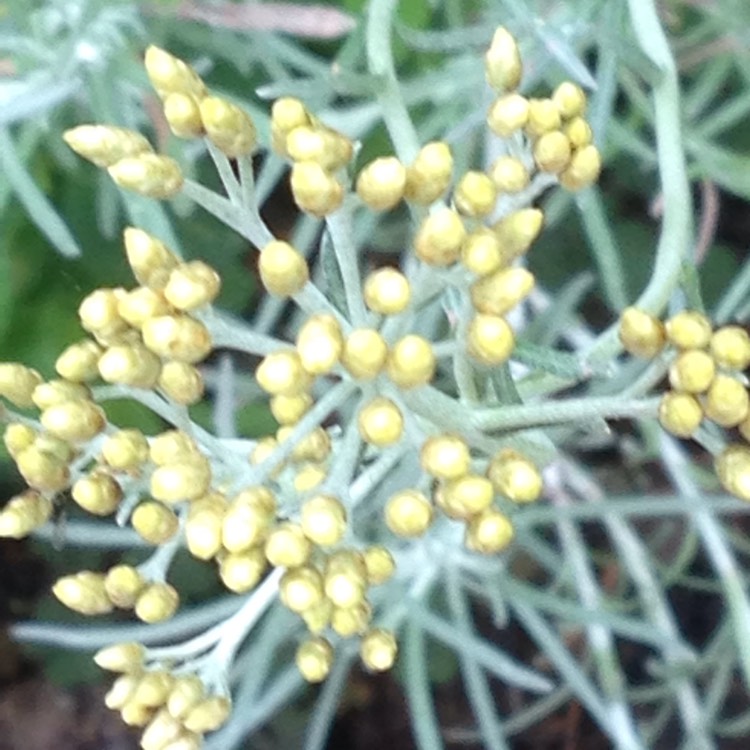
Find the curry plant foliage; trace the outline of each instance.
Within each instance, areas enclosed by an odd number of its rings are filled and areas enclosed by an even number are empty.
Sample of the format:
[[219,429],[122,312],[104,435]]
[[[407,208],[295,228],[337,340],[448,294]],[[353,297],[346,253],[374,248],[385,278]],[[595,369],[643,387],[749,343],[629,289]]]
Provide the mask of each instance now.
[[[440,30],[414,29],[393,0],[370,0],[357,27],[334,8],[322,9],[347,32],[334,70],[302,46],[257,32],[252,71],[266,48],[265,104],[212,80],[211,57],[242,67],[239,46],[178,54],[146,38],[160,21],[146,20],[128,3],[50,3],[39,9],[18,58],[48,95],[36,102],[47,114],[74,95],[51,71],[63,48],[44,48],[44,39],[70,39],[69,75],[90,87],[90,121],[71,123],[53,148],[64,163],[79,155],[101,170],[102,230],[114,228],[120,206],[128,219],[121,240],[133,284],[92,289],[79,302],[80,337],[58,353],[53,374],[13,360],[0,364],[4,444],[28,487],[0,509],[0,535],[16,538],[62,534],[68,543],[130,552],[121,563],[60,576],[51,591],[64,606],[89,617],[120,613],[111,624],[20,623],[13,631],[20,640],[95,651],[95,663],[116,675],[105,702],[139,731],[143,750],[235,747],[289,704],[306,683],[317,685],[303,745],[322,748],[352,666],[383,673],[398,663],[418,747],[442,747],[448,730],[435,707],[426,659],[433,640],[453,651],[474,717],[476,743],[496,750],[564,705],[577,702],[617,749],[648,748],[667,740],[706,749],[745,729],[747,714],[730,714],[734,681],[750,682],[750,610],[742,564],[749,547],[726,516],[744,512],[750,496],[750,338],[743,326],[749,273],[743,268],[712,311],[701,302],[700,266],[707,248],[694,234],[690,175],[726,163],[726,154],[707,142],[743,108],[741,102],[710,130],[681,126],[712,97],[706,72],[683,84],[655,3],[440,3]],[[649,252],[649,280],[636,296],[606,198],[607,157],[616,165],[625,152],[659,181],[661,223]],[[164,202],[183,214],[203,210],[248,247],[263,294],[250,320],[222,311],[222,290],[238,282],[221,272],[221,250],[179,243]],[[545,289],[540,253],[573,216],[578,214],[609,321],[591,323],[582,304],[591,282],[579,276]],[[77,254],[80,246],[15,154],[16,123],[28,116],[29,95],[5,119],[5,166],[11,189],[63,254]],[[676,580],[716,591],[724,605],[708,638],[696,642],[669,595]],[[185,607],[173,571],[181,553],[214,570],[225,595]],[[145,97],[133,68],[116,81],[124,99],[107,96],[100,72],[142,43],[145,74],[154,93]],[[615,494],[590,457],[601,446],[620,458],[639,482]],[[287,234],[269,227],[262,210],[282,198],[279,184],[291,193],[297,219]],[[161,420],[160,430],[120,424],[107,405],[128,399]],[[250,439],[236,421],[239,402],[272,416],[275,427]],[[416,51],[441,57],[408,78],[397,65]],[[699,549],[712,573],[698,581],[690,566]],[[629,125],[614,103],[619,87],[633,106]],[[523,633],[530,646],[516,653],[502,633]],[[658,460],[663,482],[647,479],[646,460]],[[741,194],[742,181],[725,174],[722,182]],[[60,512],[72,518],[55,532]]]

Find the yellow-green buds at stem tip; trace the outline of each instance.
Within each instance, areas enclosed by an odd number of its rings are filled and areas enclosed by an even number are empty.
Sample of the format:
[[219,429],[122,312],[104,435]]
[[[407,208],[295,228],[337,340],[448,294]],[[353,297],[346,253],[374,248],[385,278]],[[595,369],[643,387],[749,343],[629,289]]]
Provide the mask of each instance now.
[[638,357],[650,358],[655,356],[664,348],[666,341],[666,334],[664,325],[659,319],[647,312],[635,307],[627,307],[620,315],[619,338],[626,351]]
[[202,98],[206,93],[205,85],[198,75],[188,64],[164,50],[151,44],[146,50],[144,60],[145,69],[152,85],[160,97],[164,98],[171,93],[179,93],[192,95],[198,99]]
[[332,665],[334,656],[333,647],[324,637],[315,636],[307,639],[301,643],[297,650],[295,658],[297,667],[305,680],[312,683],[322,682],[327,676]]
[[385,671],[391,668],[395,662],[398,649],[395,636],[389,631],[380,628],[371,630],[363,637],[360,648],[360,656],[365,667],[372,671],[377,672]]
[[102,125],[82,125],[65,132],[63,138],[72,150],[101,168],[107,168],[124,159],[154,152],[148,140],[138,132],[118,127]]
[[239,107],[225,99],[215,96],[206,96],[200,100],[199,105],[201,120],[207,136],[221,151],[231,158],[249,154],[254,150],[257,140],[256,130],[252,119]]
[[303,288],[309,279],[309,270],[305,257],[289,244],[282,241],[271,241],[261,250],[259,258],[259,270],[262,282],[269,292],[281,296],[290,296],[295,294]]
[[381,211],[393,208],[404,196],[406,185],[407,173],[405,168],[396,157],[381,157],[367,164],[359,174],[356,184],[356,191],[362,201],[372,210]]
[[378,447],[383,447],[399,442],[403,433],[403,417],[399,409],[391,400],[384,397],[376,397],[365,405],[360,411],[357,418],[359,431],[363,439],[367,442]]
[[7,399],[16,406],[23,408],[33,407],[34,403],[32,396],[35,390],[42,382],[42,377],[38,372],[19,363],[0,363],[0,396]]
[[750,448],[744,445],[736,444],[731,444],[715,457],[715,470],[724,489],[731,494],[743,500],[750,501]]
[[488,83],[494,88],[501,91],[514,91],[519,85],[523,71],[520,53],[515,39],[505,27],[500,26],[496,29],[490,46],[485,56],[485,70]]

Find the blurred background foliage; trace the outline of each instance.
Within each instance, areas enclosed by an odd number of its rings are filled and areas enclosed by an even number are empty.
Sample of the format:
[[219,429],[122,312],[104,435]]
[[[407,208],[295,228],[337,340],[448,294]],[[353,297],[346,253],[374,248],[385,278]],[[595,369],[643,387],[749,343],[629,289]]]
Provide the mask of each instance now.
[[[79,123],[102,122],[138,129],[182,163],[187,173],[210,185],[218,183],[200,144],[182,143],[170,136],[142,68],[142,53],[148,43],[159,45],[192,63],[213,88],[247,106],[262,133],[267,133],[269,100],[286,93],[300,97],[327,122],[362,141],[357,163],[392,149],[373,100],[376,86],[367,71],[362,17],[367,0],[315,3],[298,0],[294,13],[274,3],[164,0],[3,0],[0,4],[0,360],[27,362],[49,377],[59,350],[80,336],[76,313],[79,299],[95,287],[130,283],[120,240],[123,227],[133,223],[157,234],[189,257],[201,257],[219,270],[225,283],[220,303],[232,312],[250,317],[259,306],[252,248],[225,227],[179,198],[165,205],[123,193],[101,171],[72,154],[62,140],[62,131]],[[550,224],[529,260],[541,284],[558,298],[558,311],[583,309],[593,327],[602,328],[641,290],[649,277],[660,207],[651,107],[645,82],[656,74],[650,62],[639,52],[628,29],[626,3],[614,0],[403,0],[395,35],[397,66],[407,102],[423,142],[444,135],[454,148],[459,169],[483,157],[483,121],[488,98],[478,60],[496,25],[503,22],[521,39],[531,92],[568,77],[592,90],[591,119],[606,162],[600,186],[578,197],[562,192],[543,198]],[[743,320],[750,311],[746,265],[750,217],[750,4],[743,0],[662,0],[661,18],[671,37],[683,85],[684,132],[694,196],[697,248],[705,305],[720,317]],[[274,157],[258,156],[259,193],[266,198],[265,216],[278,235],[291,234],[297,217],[280,180],[284,165]],[[41,577],[50,580],[61,572],[111,563],[111,554],[34,545],[49,568]],[[51,677],[65,681],[89,679],[88,658],[40,650]],[[176,584],[189,602],[213,593],[215,585],[186,560],[175,568]],[[372,251],[401,251],[409,217],[373,229]],[[239,420],[248,435],[263,431],[268,419],[250,403]],[[453,675],[455,661],[448,650],[430,661],[437,682]],[[152,431],[157,425],[152,416],[127,410],[116,417]],[[42,597],[36,614],[60,620],[71,617],[63,608]],[[18,482],[5,460],[1,481],[11,490]],[[30,612],[20,604],[13,614]]]

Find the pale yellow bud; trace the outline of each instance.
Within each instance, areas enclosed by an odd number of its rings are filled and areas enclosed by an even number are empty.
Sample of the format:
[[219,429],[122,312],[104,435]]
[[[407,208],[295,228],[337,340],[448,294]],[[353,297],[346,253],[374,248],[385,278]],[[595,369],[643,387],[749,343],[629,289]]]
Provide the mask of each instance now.
[[335,178],[316,162],[312,161],[301,161],[294,164],[291,171],[290,183],[294,201],[301,210],[320,218],[332,213],[341,205],[344,195],[342,186]]
[[332,172],[345,166],[352,157],[352,143],[340,133],[319,124],[298,126],[287,133],[284,152],[295,162],[314,162],[328,172]]
[[395,637],[392,632],[379,628],[371,630],[363,637],[360,648],[360,655],[363,663],[367,669],[376,672],[386,671],[392,667],[395,662],[398,649]]
[[153,473],[150,480],[150,490],[153,498],[169,503],[176,503],[186,500],[193,500],[205,494],[209,489],[211,478],[210,465],[207,458],[199,456],[194,458],[189,462],[176,463],[158,467]]
[[500,242],[495,232],[485,227],[480,227],[467,235],[461,247],[461,262],[467,269],[480,276],[487,275],[497,270],[505,261]]
[[590,125],[584,118],[579,116],[573,118],[563,125],[563,131],[568,138],[574,150],[579,150],[593,142],[593,132]]
[[471,319],[467,332],[467,350],[470,356],[481,364],[492,366],[501,364],[509,359],[514,349],[515,339],[512,328],[502,316],[478,313]]
[[514,212],[495,224],[492,229],[496,234],[501,246],[505,263],[509,263],[514,259],[527,252],[531,245],[540,234],[543,224],[544,217],[541,210],[532,208],[526,208]]
[[272,147],[283,156],[288,156],[286,149],[286,137],[294,128],[311,124],[311,117],[300,100],[290,97],[284,97],[275,101],[271,110],[271,125]]
[[218,295],[221,287],[221,280],[217,272],[207,264],[201,261],[192,261],[180,265],[172,271],[164,291],[165,298],[176,308],[183,311],[190,311],[213,302]]
[[144,622],[149,623],[161,622],[172,617],[179,606],[179,596],[176,590],[166,582],[155,582],[147,586],[138,597],[134,609],[136,616]]
[[148,444],[143,434],[137,430],[131,429],[114,432],[106,437],[101,447],[102,457],[107,464],[114,469],[124,471],[136,471],[148,458]]
[[333,647],[324,637],[316,636],[307,639],[300,644],[295,655],[295,662],[301,674],[306,681],[312,683],[322,682],[327,676],[333,663],[334,655]]
[[469,171],[461,178],[456,186],[453,197],[455,206],[461,214],[471,217],[483,217],[491,213],[494,208],[497,197],[497,189],[492,179],[482,172],[478,171]]
[[520,192],[527,187],[530,181],[530,175],[528,170],[524,164],[517,158],[509,156],[500,156],[492,165],[490,169],[489,175],[492,181],[499,192],[512,194]]
[[63,138],[70,148],[99,167],[108,168],[122,159],[154,152],[148,140],[138,132],[118,127],[102,125],[81,125],[64,132]]
[[34,443],[37,433],[33,428],[27,425],[19,423],[9,423],[5,429],[3,438],[4,444],[10,456],[14,459],[25,449],[29,447]]
[[670,384],[674,390],[696,394],[706,392],[714,379],[716,372],[715,364],[712,358],[706,351],[696,349],[682,351],[669,368],[669,378]]
[[472,303],[478,312],[494,316],[502,316],[526,298],[533,288],[535,283],[534,275],[524,267],[514,267],[499,270],[492,274],[478,280],[472,285],[470,290]]
[[305,535],[300,524],[285,522],[276,526],[270,533],[265,544],[265,554],[269,563],[277,567],[286,567],[290,568],[297,567],[306,563],[312,552],[312,544]]
[[102,470],[95,470],[75,481],[70,492],[74,501],[82,508],[90,513],[100,516],[105,516],[115,512],[118,507],[123,495],[122,489],[116,480],[109,474]]
[[406,309],[411,297],[410,285],[406,277],[397,269],[389,267],[383,267],[369,274],[366,278],[363,288],[364,300],[367,307],[375,312],[385,315],[395,315]]
[[569,119],[583,115],[585,113],[587,100],[586,95],[582,88],[573,82],[567,81],[563,81],[555,90],[552,95],[552,100],[563,118]]
[[97,364],[103,350],[97,343],[88,338],[67,347],[59,356],[55,363],[55,369],[62,378],[74,382],[84,382],[96,379],[99,373]]
[[663,428],[673,435],[682,438],[687,438],[692,436],[701,424],[703,417],[703,409],[697,398],[691,394],[672,391],[668,391],[662,398],[659,407],[659,421]]
[[355,329],[346,338],[341,358],[341,362],[345,369],[356,379],[367,380],[375,378],[384,368],[388,354],[388,347],[382,335],[374,329]]
[[128,262],[138,282],[157,291],[161,290],[165,287],[172,269],[178,265],[179,261],[175,254],[164,245],[161,241],[144,231],[134,227],[129,227],[124,230],[124,241]]
[[276,395],[270,399],[270,407],[272,415],[280,425],[291,426],[295,425],[310,408],[313,402],[312,397],[307,393],[301,393],[293,395]]
[[363,555],[367,576],[367,580],[370,585],[379,585],[384,583],[392,577],[396,569],[394,557],[387,548],[383,546],[373,546],[366,549]]
[[323,598],[323,578],[319,571],[311,565],[303,565],[286,571],[279,582],[279,596],[281,601],[287,608],[296,613],[301,613],[317,605]]
[[182,731],[182,723],[174,717],[165,709],[158,711],[145,728],[140,740],[140,747],[144,750],[163,750],[173,741],[178,739]]
[[87,571],[82,571],[76,574],[62,577],[52,586],[52,592],[59,601],[69,608],[84,615],[91,615],[106,614],[112,611],[113,606],[105,591],[103,574]]
[[145,654],[145,648],[142,644],[135,642],[124,642],[115,644],[100,649],[93,657],[96,664],[101,668],[110,671],[124,673],[132,673],[137,671],[142,665]]
[[175,719],[183,719],[191,709],[197,705],[205,696],[205,687],[199,676],[192,674],[177,676],[170,691],[165,704],[168,711]]
[[19,363],[0,363],[0,397],[5,398],[18,407],[27,408],[34,405],[32,395],[37,387],[42,383],[42,377],[38,372]]
[[174,511],[161,503],[154,501],[146,501],[139,504],[135,509],[131,517],[131,524],[136,532],[145,540],[151,544],[160,545],[172,538],[177,532],[179,525],[179,521]]
[[152,85],[161,98],[165,98],[168,94],[176,92],[191,95],[198,99],[202,98],[206,92],[205,85],[196,72],[188,64],[164,50],[150,44],[145,53],[144,64],[148,76]]
[[535,143],[533,149],[534,159],[539,169],[547,173],[556,174],[565,169],[570,162],[572,153],[570,142],[565,134],[559,130],[552,130],[541,135]]
[[525,130],[528,135],[535,138],[554,130],[558,130],[561,126],[561,119],[559,111],[553,101],[547,98],[529,100],[529,106],[528,119],[525,126]]
[[719,327],[712,335],[710,343],[710,351],[718,366],[731,370],[741,371],[746,369],[750,363],[750,337],[744,329],[736,325]]
[[336,318],[328,314],[320,314],[309,317],[302,326],[296,338],[296,345],[302,366],[310,375],[321,375],[330,372],[338,362],[342,352],[344,344],[343,334]]
[[461,247],[466,235],[466,230],[460,216],[455,211],[442,207],[432,213],[423,221],[414,238],[414,247],[417,257],[424,262],[436,266],[448,266],[459,260]]
[[398,536],[411,538],[423,535],[429,527],[433,518],[433,508],[428,498],[423,494],[415,490],[404,490],[392,496],[386,504],[384,513],[386,524],[391,531]]
[[619,331],[619,338],[626,351],[636,356],[647,358],[653,357],[662,350],[666,342],[666,336],[664,324],[656,317],[638,308],[628,307],[621,313]]
[[49,407],[42,412],[40,420],[44,428],[52,435],[66,441],[74,443],[88,441],[103,430],[106,425],[106,419],[103,409],[89,400],[75,400],[60,403]]
[[231,711],[231,703],[228,697],[222,696],[212,696],[205,699],[190,711],[184,720],[184,727],[192,732],[199,733],[203,733],[213,731],[219,728],[227,719]]
[[694,310],[684,310],[669,318],[665,324],[665,328],[668,341],[679,349],[702,349],[708,347],[712,334],[712,326],[708,318],[703,314]]
[[397,406],[389,399],[382,397],[376,397],[364,406],[358,414],[358,429],[363,439],[367,442],[378,447],[384,447],[398,442],[401,438],[404,426],[403,417]]
[[231,552],[241,552],[263,542],[274,520],[276,511],[276,502],[274,497],[267,488],[258,487],[247,489],[236,495],[226,512],[222,527],[222,541],[225,548]]
[[406,185],[406,169],[396,157],[382,157],[376,159],[365,166],[359,174],[356,184],[356,191],[362,201],[372,210],[381,211],[391,209],[401,201],[404,196]]
[[404,389],[411,388],[426,384],[432,380],[436,367],[436,359],[430,343],[427,339],[414,334],[410,334],[396,341],[390,351],[386,366],[386,370],[389,377],[395,384]]
[[253,589],[260,581],[267,567],[267,561],[262,547],[254,547],[241,552],[231,553],[221,557],[219,572],[222,581],[227,589],[236,593],[244,593]]
[[136,156],[123,158],[107,168],[109,173],[115,183],[119,186],[147,197],[158,199],[165,199],[175,196],[182,189],[184,178],[179,163],[170,157],[164,155],[151,153],[144,153]]
[[519,86],[523,70],[519,51],[515,39],[505,27],[499,26],[493,36],[492,42],[485,56],[485,70],[488,83],[495,89],[512,91]]
[[161,357],[193,364],[206,358],[211,351],[212,345],[210,333],[203,323],[187,315],[168,315],[150,319],[145,322],[142,329],[143,341],[150,350]]
[[512,501],[519,504],[534,502],[540,497],[543,489],[543,483],[541,474],[533,462],[518,452],[511,449],[503,449],[492,458],[487,469],[487,475],[493,486],[495,491]]
[[158,380],[161,369],[161,362],[158,356],[140,344],[132,345],[126,344],[112,346],[107,349],[100,358],[98,364],[99,373],[105,382],[145,389],[150,389],[154,387]]
[[455,479],[467,474],[471,467],[471,458],[469,448],[466,442],[460,436],[446,434],[429,437],[422,446],[420,453],[420,462],[423,470],[435,478],[446,480]]
[[15,460],[19,471],[28,485],[36,490],[56,492],[65,488],[68,484],[70,476],[67,462],[56,456],[31,445],[20,452]]
[[163,99],[163,109],[165,118],[173,134],[180,138],[195,138],[204,134],[204,129],[201,117],[199,101],[194,95],[183,92],[172,92]]
[[487,116],[487,122],[490,129],[497,135],[503,138],[508,138],[527,124],[529,116],[530,106],[529,101],[518,93],[511,93],[500,97],[492,104]]
[[180,430],[168,430],[153,437],[149,446],[149,457],[155,464],[162,466],[182,461],[189,462],[195,457],[200,455],[200,451],[194,439],[186,433]]
[[255,375],[257,382],[263,390],[272,395],[295,395],[308,389],[309,378],[306,374],[300,356],[296,350],[281,350],[266,355],[257,368]]
[[12,497],[0,511],[0,538],[9,538],[20,539],[26,537],[35,529],[41,526],[49,520],[53,511],[53,505],[50,499],[33,490],[28,490],[20,494]]
[[579,148],[573,153],[569,165],[559,175],[560,184],[567,189],[573,191],[581,190],[593,184],[598,178],[601,171],[601,156],[595,145],[591,144]]
[[242,109],[226,99],[216,96],[206,96],[200,100],[199,105],[201,119],[208,138],[224,153],[231,158],[249,154],[254,150],[257,142],[256,128],[250,116]]
[[271,241],[261,250],[259,258],[259,270],[263,284],[270,293],[282,296],[294,295],[304,287],[309,278],[309,271],[307,263],[304,257],[288,243],[281,241]]
[[420,149],[414,161],[407,169],[405,191],[405,197],[410,201],[420,205],[429,205],[438,199],[447,189],[451,180],[453,168],[453,158],[449,147],[445,142],[438,141],[428,143]]
[[199,370],[191,364],[177,361],[171,361],[163,364],[157,381],[158,387],[168,398],[181,405],[192,405],[199,402],[203,397],[205,386],[203,378]]
[[302,506],[300,524],[305,535],[315,544],[321,546],[332,546],[338,543],[343,537],[346,527],[347,516],[345,508],[339,499],[330,495],[317,495],[304,502]]
[[715,457],[715,470],[724,489],[731,494],[743,500],[750,501],[750,449],[745,445],[731,444]]
[[750,401],[747,390],[743,384],[734,377],[722,374],[717,374],[707,392],[705,402],[705,413],[706,417],[722,427],[729,428],[737,426],[747,417],[750,410]]
[[467,524],[465,538],[465,545],[469,550],[486,554],[493,554],[505,550],[512,540],[514,535],[513,525],[507,516],[494,508],[490,508],[472,518]]
[[118,608],[129,609],[133,607],[138,596],[145,586],[145,581],[136,568],[122,564],[109,569],[104,580],[105,591],[111,602]]

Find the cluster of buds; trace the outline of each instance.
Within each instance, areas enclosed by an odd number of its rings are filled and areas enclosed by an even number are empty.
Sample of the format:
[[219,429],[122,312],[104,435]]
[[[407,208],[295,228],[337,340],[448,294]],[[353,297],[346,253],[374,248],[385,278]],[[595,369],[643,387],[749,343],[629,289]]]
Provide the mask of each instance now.
[[176,671],[169,665],[145,664],[146,651],[143,646],[134,642],[114,644],[99,651],[94,658],[99,667],[119,674],[105,698],[106,707],[119,711],[124,722],[130,726],[144,728],[139,745],[145,750],[199,750],[202,746],[203,734],[217,729],[225,723],[231,710],[231,701],[224,695],[212,693],[197,675],[184,670]]
[[[290,188],[301,211],[325,218],[341,207],[348,190],[369,210],[386,212],[406,200],[418,221],[411,249],[401,266],[370,269],[355,281],[363,307],[356,325],[322,297],[298,328],[294,341],[269,351],[266,338],[255,375],[279,429],[244,450],[191,427],[182,408],[200,402],[205,388],[198,365],[213,351],[212,316],[205,311],[221,290],[218,274],[202,261],[183,262],[157,238],[136,227],[125,230],[125,252],[139,287],[95,290],[79,306],[80,320],[89,337],[68,347],[56,361],[57,379],[46,381],[36,372],[17,363],[0,364],[0,395],[21,409],[39,408],[39,419],[13,414],[4,442],[30,488],[0,510],[0,536],[23,537],[48,520],[69,489],[73,502],[86,512],[128,523],[150,545],[184,546],[196,559],[212,563],[227,590],[248,597],[266,581],[278,580],[278,600],[304,622],[307,631],[295,658],[303,678],[316,683],[328,676],[337,639],[358,637],[362,663],[373,672],[391,668],[398,650],[394,633],[380,625],[370,590],[394,577],[398,552],[435,525],[459,524],[467,551],[490,555],[506,550],[514,535],[513,516],[521,505],[538,500],[543,491],[540,469],[504,437],[451,427],[409,408],[411,396],[440,387],[440,355],[418,323],[417,312],[430,303],[415,278],[448,287],[466,302],[460,325],[447,313],[441,327],[452,335],[450,351],[480,379],[511,358],[516,340],[507,315],[528,296],[536,282],[522,261],[543,227],[543,211],[528,206],[541,184],[580,189],[595,181],[601,164],[584,116],[587,97],[575,83],[562,83],[549,99],[526,99],[517,92],[522,72],[516,42],[500,28],[486,57],[487,78],[498,94],[486,121],[506,152],[486,171],[470,171],[453,181],[454,159],[446,142],[428,142],[408,165],[391,155],[365,164],[350,191],[347,169],[354,150],[351,140],[320,122],[297,99],[282,98],[272,105],[270,146],[291,162]],[[119,644],[97,655],[99,665],[122,673],[106,700],[129,723],[144,727],[144,750],[189,750],[225,719],[230,706],[224,697],[209,696],[197,676],[175,675],[162,665],[144,666],[144,650],[136,644]],[[231,160],[248,156],[256,146],[255,128],[247,114],[227,100],[211,95],[193,68],[164,51],[150,46],[145,63],[172,132],[180,138],[204,138]],[[62,603],[86,615],[128,609],[145,622],[164,620],[178,609],[179,595],[147,561],[141,568],[121,564],[104,573],[85,571],[60,579],[52,589]],[[159,199],[174,195],[182,181],[175,163],[154,153],[140,134],[97,124],[74,129],[65,138],[76,151],[108,171],[119,184]],[[358,502],[340,482],[400,448],[417,469],[411,481],[382,497],[382,522],[374,540],[370,526],[363,544],[350,512]],[[259,275],[268,294],[297,301],[311,281],[305,255],[286,241],[259,242]],[[102,390],[162,405],[182,416],[178,427],[152,436],[110,424],[96,400],[96,380],[109,385]],[[359,451],[353,471],[336,472],[336,442],[348,413],[355,420]],[[341,384],[350,388],[339,406],[312,421],[320,395]],[[346,411],[344,401],[356,397],[356,405]]]
[[[665,323],[645,311],[631,307],[623,311],[620,322],[620,339],[628,352],[640,357],[653,358],[668,347],[671,360],[668,373],[669,389],[663,396],[659,409],[659,420],[664,429],[680,438],[691,438],[705,420],[723,429],[736,430],[745,443],[750,442],[750,399],[745,372],[750,364],[750,335],[739,325],[727,325],[715,328],[703,313],[692,310],[684,310],[670,317]],[[750,500],[750,447],[742,443],[732,443],[716,457],[716,469],[720,480],[727,491],[745,500]]]

